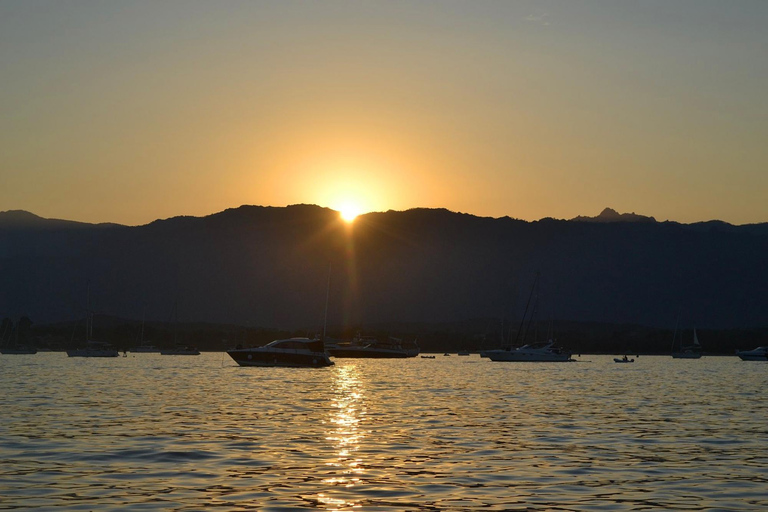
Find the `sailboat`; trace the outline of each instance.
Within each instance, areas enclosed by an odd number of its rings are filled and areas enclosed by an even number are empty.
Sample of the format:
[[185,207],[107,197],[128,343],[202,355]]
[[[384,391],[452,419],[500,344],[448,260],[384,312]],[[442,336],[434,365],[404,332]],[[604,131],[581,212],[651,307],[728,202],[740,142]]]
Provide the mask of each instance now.
[[172,312],[172,316],[174,323],[174,340],[175,346],[171,349],[166,349],[160,350],[160,355],[192,355],[190,356],[200,355],[200,351],[194,346],[184,345],[179,343],[177,337],[178,311],[178,302],[175,300]]
[[112,347],[109,343],[96,341],[92,340],[93,318],[93,313],[90,309],[89,302],[89,288],[88,291],[88,296],[86,304],[86,334],[85,347],[66,351],[69,357],[119,357],[118,351]]
[[144,332],[145,318],[146,314],[144,309],[142,316],[142,321],[140,333],[139,338],[139,345],[130,350],[133,353],[159,353],[160,349],[153,345],[146,343],[144,339]]
[[676,343],[676,339],[677,327],[673,336],[672,353],[672,357],[679,359],[700,359],[702,354],[702,349],[698,339],[696,329],[693,329],[693,343],[690,345],[683,345],[681,332],[681,336],[679,348]]
[[[511,346],[507,348],[486,351],[485,353],[492,361],[527,362],[565,362],[572,361],[570,353],[557,346],[552,338],[545,342],[524,343],[536,310],[539,295],[537,295],[530,317],[528,317],[528,311],[539,281],[540,276],[538,272],[533,284],[522,320],[514,344],[526,343],[519,347]],[[526,326],[526,317],[528,321]]]
[[[14,328],[12,321],[8,320],[3,320],[3,331],[0,335],[0,354],[14,355],[33,354],[37,354],[37,349],[31,346],[22,344],[19,343],[19,332],[21,329],[21,321],[17,322],[17,324]],[[12,339],[15,333],[15,343]],[[6,332],[10,332],[9,333],[6,339]]]

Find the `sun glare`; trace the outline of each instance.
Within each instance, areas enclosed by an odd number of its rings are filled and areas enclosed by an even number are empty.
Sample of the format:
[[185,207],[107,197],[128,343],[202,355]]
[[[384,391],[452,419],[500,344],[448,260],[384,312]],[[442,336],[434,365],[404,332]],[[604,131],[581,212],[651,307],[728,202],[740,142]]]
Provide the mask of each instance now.
[[355,219],[360,213],[360,210],[356,207],[352,205],[343,205],[339,210],[340,215],[343,220],[348,223],[352,223]]

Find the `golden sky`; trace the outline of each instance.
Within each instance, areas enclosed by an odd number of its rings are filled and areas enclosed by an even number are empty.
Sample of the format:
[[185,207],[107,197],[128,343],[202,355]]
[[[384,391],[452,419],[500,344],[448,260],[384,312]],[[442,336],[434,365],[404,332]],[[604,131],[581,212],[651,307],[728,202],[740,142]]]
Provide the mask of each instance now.
[[735,223],[768,222],[768,2],[691,0],[627,2],[583,0],[498,2],[494,1],[215,1],[181,0],[116,2],[3,0],[0,4],[0,210],[25,209],[42,216],[94,222],[140,224],[177,215],[205,215],[243,204],[272,205],[311,203],[338,209],[351,203],[363,212],[436,206],[483,216],[534,219],[598,214],[605,206],[688,223],[716,218]]

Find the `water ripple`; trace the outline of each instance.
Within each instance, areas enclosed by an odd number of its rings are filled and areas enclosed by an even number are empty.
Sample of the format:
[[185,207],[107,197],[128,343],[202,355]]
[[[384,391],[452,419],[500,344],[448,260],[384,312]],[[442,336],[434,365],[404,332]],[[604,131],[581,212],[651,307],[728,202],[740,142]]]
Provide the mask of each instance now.
[[410,359],[405,361],[337,360],[335,367],[318,370],[243,368],[224,363],[221,354],[206,354],[192,359],[140,354],[115,361],[73,360],[62,354],[42,353],[34,356],[0,357],[0,381],[5,392],[0,400],[0,510],[176,510],[375,510],[760,510],[768,508],[768,467],[765,365],[744,363],[734,358],[703,358],[694,362],[642,356],[634,365],[615,365],[610,357],[590,356],[591,364],[498,364],[477,358]]

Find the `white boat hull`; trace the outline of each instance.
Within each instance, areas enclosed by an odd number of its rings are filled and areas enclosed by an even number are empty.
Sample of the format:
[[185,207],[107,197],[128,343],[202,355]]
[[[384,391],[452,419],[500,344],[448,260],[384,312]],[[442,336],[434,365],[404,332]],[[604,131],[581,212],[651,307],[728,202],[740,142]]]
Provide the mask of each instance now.
[[745,361],[768,361],[768,347],[759,347],[749,351],[737,351],[736,353],[741,360]]

